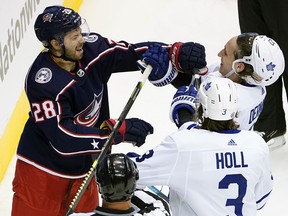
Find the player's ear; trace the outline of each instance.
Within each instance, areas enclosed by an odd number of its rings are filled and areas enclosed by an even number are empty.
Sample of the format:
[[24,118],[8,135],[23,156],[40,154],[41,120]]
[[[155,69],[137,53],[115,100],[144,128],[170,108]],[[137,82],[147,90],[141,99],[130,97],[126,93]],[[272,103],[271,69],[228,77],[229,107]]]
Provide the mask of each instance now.
[[56,39],[52,39],[50,42],[51,45],[53,49],[55,49],[57,51],[61,50],[62,48],[59,43]]
[[245,68],[245,64],[242,62],[238,62],[237,64],[236,62],[235,68],[237,73],[241,73]]

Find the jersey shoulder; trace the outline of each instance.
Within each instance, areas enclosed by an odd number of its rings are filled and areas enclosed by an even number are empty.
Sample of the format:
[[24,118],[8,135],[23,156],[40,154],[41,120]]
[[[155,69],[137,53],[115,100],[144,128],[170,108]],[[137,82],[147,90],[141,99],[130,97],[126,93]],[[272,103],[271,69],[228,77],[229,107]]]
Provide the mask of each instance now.
[[33,92],[39,94],[50,94],[51,97],[55,97],[65,86],[71,85],[74,81],[75,74],[73,74],[61,68],[51,59],[50,54],[46,51],[42,51],[37,57],[30,68],[26,77],[25,84],[26,91],[29,93]]

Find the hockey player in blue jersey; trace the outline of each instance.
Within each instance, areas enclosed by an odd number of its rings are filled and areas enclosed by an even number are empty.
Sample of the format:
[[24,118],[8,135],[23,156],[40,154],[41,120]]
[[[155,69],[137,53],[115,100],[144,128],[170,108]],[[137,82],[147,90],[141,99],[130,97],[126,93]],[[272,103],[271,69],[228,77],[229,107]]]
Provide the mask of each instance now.
[[[12,216],[63,216],[81,184],[93,161],[91,155],[96,158],[116,121],[110,120],[108,98],[107,83],[112,73],[138,70],[137,62],[148,47],[156,42],[146,42],[134,44],[130,44],[124,41],[116,42],[95,33],[89,33],[87,24],[74,10],[60,6],[48,6],[36,19],[34,27],[37,38],[41,41],[45,48],[36,58],[28,71],[25,82],[25,89],[29,102],[31,110],[18,145],[15,175],[13,182],[13,197]],[[153,133],[153,127],[143,120],[134,118],[124,120],[114,140],[115,144],[123,141],[132,142],[139,147],[143,144],[147,135]],[[88,212],[94,210],[98,204],[97,189],[96,182],[93,178],[84,193],[75,211]],[[173,80],[175,76],[163,77],[165,70],[175,70],[171,67],[167,67],[160,70],[153,70],[148,79],[158,85]],[[206,65],[204,47],[198,44],[196,66],[202,67]],[[159,43],[169,49],[169,44]]]

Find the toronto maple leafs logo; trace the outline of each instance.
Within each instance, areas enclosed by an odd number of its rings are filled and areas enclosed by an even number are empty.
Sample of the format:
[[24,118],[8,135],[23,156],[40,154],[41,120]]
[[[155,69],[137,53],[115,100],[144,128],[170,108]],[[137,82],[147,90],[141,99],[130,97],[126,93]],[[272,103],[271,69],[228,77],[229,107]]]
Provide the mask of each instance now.
[[206,87],[204,87],[207,92],[208,90],[211,86],[211,82],[209,82],[204,86]]
[[266,66],[267,71],[274,71],[274,68],[277,66],[271,62],[267,65]]

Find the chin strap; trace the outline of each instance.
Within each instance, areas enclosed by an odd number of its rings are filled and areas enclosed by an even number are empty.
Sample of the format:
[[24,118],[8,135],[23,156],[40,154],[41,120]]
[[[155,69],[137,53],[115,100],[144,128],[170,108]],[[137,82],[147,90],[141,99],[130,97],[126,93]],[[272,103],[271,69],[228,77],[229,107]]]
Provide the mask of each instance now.
[[[63,54],[59,56],[55,55],[49,48],[49,53],[56,58],[58,58],[62,59],[66,61],[76,62],[78,61],[69,58],[64,54],[66,54],[65,50],[64,41],[64,35],[60,36],[56,38],[55,38],[59,44],[60,46],[63,50]],[[52,45],[51,46],[52,48]]]
[[58,56],[54,54],[54,53],[49,50],[49,53],[56,58],[60,58],[66,61],[77,62],[77,60],[75,60],[71,59],[66,56],[65,55],[65,48],[63,48],[64,52],[61,56]]
[[231,71],[224,75],[225,78],[229,78],[231,76],[235,73],[236,75],[236,72],[233,68]]
[[242,77],[236,72],[235,68],[235,64],[241,62],[243,62],[243,59],[236,59],[238,60],[234,60],[232,64],[232,68],[230,72],[229,72],[225,75],[224,76],[225,78],[229,78],[230,77],[234,74],[235,74],[242,79]]

